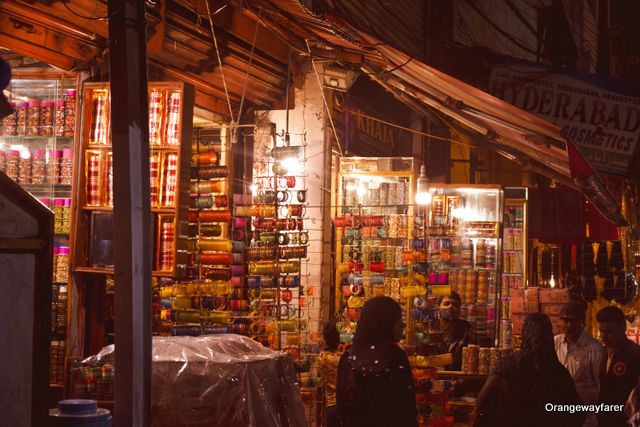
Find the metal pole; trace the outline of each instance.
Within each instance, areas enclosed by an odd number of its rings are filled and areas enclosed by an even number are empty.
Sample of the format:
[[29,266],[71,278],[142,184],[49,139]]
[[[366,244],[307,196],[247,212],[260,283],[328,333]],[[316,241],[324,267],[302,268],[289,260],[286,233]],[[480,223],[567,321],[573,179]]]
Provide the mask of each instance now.
[[115,414],[119,427],[144,427],[150,425],[151,357],[151,268],[152,260],[148,129],[148,105],[145,8],[143,0],[108,0],[111,97],[111,123],[113,152],[115,245],[115,341],[117,373],[115,377]]

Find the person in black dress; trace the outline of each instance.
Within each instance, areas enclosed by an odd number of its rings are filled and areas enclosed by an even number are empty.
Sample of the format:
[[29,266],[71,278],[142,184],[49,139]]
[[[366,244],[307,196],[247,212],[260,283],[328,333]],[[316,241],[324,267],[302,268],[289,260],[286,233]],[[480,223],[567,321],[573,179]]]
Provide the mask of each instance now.
[[485,383],[476,401],[474,427],[581,427],[588,413],[557,410],[557,405],[579,405],[581,401],[572,378],[567,370],[558,360],[554,346],[554,340],[550,319],[543,313],[535,313],[527,316],[523,325],[521,350],[502,359]]
[[338,376],[336,389],[338,414],[343,426],[356,427],[417,427],[417,417],[414,386],[408,359],[404,351],[395,344],[402,338],[402,329],[401,308],[393,299],[386,297],[375,297],[366,302],[362,310],[351,348],[339,359]]

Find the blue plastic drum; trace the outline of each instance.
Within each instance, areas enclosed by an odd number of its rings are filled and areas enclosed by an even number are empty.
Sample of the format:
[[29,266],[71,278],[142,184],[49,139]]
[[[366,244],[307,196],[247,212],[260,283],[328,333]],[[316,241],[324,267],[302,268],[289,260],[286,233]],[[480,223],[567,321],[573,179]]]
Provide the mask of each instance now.
[[64,400],[58,402],[58,408],[49,410],[49,417],[52,427],[112,427],[112,417],[108,410],[97,407],[97,401],[93,400],[74,399]]

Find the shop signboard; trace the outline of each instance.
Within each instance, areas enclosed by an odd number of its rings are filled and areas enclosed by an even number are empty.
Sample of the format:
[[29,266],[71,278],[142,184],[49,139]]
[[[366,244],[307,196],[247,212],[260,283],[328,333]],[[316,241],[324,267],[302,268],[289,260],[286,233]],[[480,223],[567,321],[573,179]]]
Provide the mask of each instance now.
[[489,91],[492,95],[561,127],[563,134],[572,139],[590,163],[600,172],[621,175],[629,174],[629,169],[640,138],[640,95],[627,90],[618,80],[573,72],[555,71],[547,67],[533,64],[513,64],[494,67],[490,75]]
[[374,156],[383,157],[411,155],[411,134],[393,125],[407,126],[406,119],[409,115],[405,106],[401,104],[388,94],[378,87],[373,87],[356,83],[348,93],[334,91],[330,91],[330,105],[332,118],[337,134],[346,154],[360,156]]

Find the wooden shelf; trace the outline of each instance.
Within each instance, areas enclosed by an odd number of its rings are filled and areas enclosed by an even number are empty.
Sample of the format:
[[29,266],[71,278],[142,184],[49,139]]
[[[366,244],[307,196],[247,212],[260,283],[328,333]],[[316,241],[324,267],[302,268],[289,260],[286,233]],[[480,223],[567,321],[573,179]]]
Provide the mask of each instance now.
[[[73,271],[76,273],[86,273],[97,274],[114,275],[114,269],[112,268],[83,267],[76,267]],[[156,271],[152,271],[152,277],[173,277],[173,272]]]
[[476,379],[484,379],[488,378],[488,375],[482,374],[475,374],[465,373],[460,371],[437,370],[437,378],[453,378]]
[[[109,212],[113,211],[113,207],[109,206],[85,206],[84,205],[83,210],[88,211],[105,211]],[[154,213],[160,213],[171,214],[175,213],[175,208],[151,208],[151,212]]]
[[[180,151],[180,145],[163,145],[161,146],[155,145],[149,146],[150,152],[157,151],[176,151],[176,152]],[[107,144],[94,145],[88,144],[87,147],[88,150],[98,150],[103,149],[108,150],[112,150],[112,144],[105,145]]]

